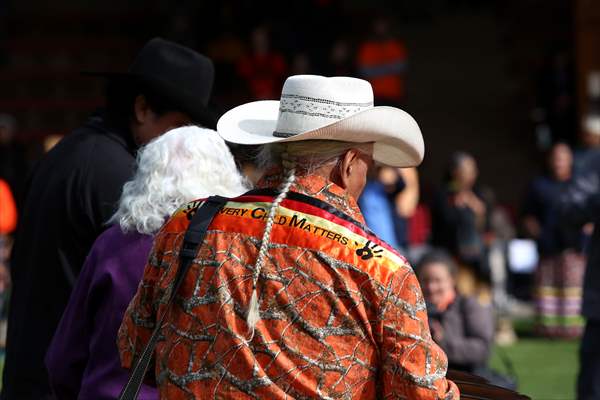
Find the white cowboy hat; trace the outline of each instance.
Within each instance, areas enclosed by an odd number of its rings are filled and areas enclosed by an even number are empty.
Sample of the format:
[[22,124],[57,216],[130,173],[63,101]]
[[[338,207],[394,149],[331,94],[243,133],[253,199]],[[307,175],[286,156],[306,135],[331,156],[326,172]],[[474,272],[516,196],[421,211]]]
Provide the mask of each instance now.
[[271,100],[257,101],[241,105],[225,113],[218,121],[217,130],[223,139],[229,142],[248,145],[309,140],[331,140],[361,143],[374,143],[374,160],[386,165],[397,167],[412,167],[421,163],[424,153],[424,144],[421,132],[415,120],[406,112],[398,108],[383,106],[373,107],[373,92],[370,84],[365,80],[348,77],[327,77],[311,75],[290,76],[284,83],[280,101]]

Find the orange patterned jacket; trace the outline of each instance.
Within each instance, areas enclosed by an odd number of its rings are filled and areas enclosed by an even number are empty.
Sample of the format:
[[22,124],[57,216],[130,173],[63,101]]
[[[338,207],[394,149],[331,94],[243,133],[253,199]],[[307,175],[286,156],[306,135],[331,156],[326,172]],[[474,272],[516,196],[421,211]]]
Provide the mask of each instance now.
[[[369,231],[354,199],[338,186],[318,176],[299,177],[276,215],[266,262],[261,272],[258,285],[260,316],[254,336],[250,338],[245,318],[252,291],[252,274],[270,203],[277,192],[261,191],[230,200],[213,220],[197,256],[190,268],[161,330],[164,340],[159,340],[155,352],[155,377],[162,399],[308,399],[459,399],[459,393],[455,384],[445,379],[448,358],[431,339],[423,296],[415,275],[407,261]],[[158,315],[162,315],[178,265],[178,252],[191,216],[202,202],[196,201],[179,210],[163,227],[157,236],[141,284],[125,315],[119,332],[118,343],[123,367],[130,368],[151,335]],[[276,174],[263,179],[261,187],[276,188],[282,177]]]

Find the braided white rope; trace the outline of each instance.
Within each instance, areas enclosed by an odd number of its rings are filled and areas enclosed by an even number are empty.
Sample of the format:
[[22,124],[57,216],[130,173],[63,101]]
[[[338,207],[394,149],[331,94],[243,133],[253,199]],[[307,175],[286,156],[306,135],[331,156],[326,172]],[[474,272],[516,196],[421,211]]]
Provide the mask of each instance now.
[[286,197],[296,177],[295,172],[295,163],[289,160],[285,156],[282,163],[287,170],[287,176],[280,188],[280,192],[272,204],[268,215],[259,250],[253,274],[252,287],[253,287],[252,294],[247,312],[246,321],[250,331],[250,337],[248,341],[253,339],[256,324],[260,318],[260,314],[256,287],[260,273],[266,258],[272,230],[277,209],[281,203]]

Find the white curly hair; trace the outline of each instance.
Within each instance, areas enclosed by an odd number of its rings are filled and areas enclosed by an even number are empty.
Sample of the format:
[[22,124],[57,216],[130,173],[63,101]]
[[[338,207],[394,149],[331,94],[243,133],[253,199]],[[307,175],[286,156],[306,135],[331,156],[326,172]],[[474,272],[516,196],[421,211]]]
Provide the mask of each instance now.
[[125,183],[116,213],[110,218],[109,223],[119,223],[123,232],[136,231],[143,234],[154,234],[159,230],[166,218],[187,202],[213,195],[220,195],[226,197],[235,197],[247,191],[250,186],[246,179],[241,176],[230,152],[225,143],[215,131],[195,126],[184,126],[167,132],[150,142],[139,150],[137,157],[137,170],[132,180]]

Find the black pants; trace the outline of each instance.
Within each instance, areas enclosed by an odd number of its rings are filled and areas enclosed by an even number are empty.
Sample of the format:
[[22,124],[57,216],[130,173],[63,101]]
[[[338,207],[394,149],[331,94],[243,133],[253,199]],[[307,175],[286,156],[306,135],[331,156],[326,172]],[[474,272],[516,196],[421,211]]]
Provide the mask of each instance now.
[[577,386],[578,396],[578,400],[600,400],[600,320],[590,320],[587,321],[583,338],[581,343],[580,354],[580,368]]

